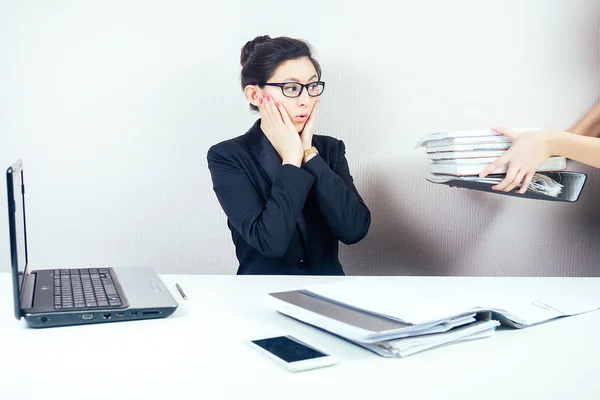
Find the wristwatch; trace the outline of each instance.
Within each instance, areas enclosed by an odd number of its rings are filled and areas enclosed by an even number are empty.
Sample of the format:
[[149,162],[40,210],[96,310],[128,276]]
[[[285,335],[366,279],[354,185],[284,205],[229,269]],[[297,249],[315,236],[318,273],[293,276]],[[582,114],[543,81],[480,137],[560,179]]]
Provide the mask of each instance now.
[[306,157],[314,153],[319,154],[317,148],[313,146],[308,149],[304,151],[304,157]]

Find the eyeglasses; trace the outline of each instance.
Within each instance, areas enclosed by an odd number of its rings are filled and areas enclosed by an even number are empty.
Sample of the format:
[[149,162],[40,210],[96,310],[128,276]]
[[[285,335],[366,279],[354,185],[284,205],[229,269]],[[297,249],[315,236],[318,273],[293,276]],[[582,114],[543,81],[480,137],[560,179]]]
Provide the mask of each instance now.
[[312,97],[316,97],[321,95],[324,92],[325,82],[321,81],[317,81],[306,84],[302,84],[297,82],[271,83],[259,83],[258,86],[275,86],[280,87],[284,96],[291,98],[296,98],[300,96],[305,88],[307,89],[307,93]]

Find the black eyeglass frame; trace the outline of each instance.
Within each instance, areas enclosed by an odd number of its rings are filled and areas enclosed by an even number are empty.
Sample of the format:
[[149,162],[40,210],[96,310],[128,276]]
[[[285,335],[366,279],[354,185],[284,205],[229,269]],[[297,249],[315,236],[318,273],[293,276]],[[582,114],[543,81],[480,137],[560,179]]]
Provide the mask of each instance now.
[[[298,82],[293,82],[271,83],[258,83],[257,86],[269,86],[280,87],[284,96],[290,98],[296,98],[301,96],[303,92],[304,88],[306,88],[307,92],[310,97],[318,97],[322,95],[325,89],[325,81],[317,81],[315,82],[311,82],[307,84],[302,84]],[[289,84],[293,84],[302,86],[297,96],[290,96],[286,94],[284,90],[284,86]],[[322,86],[322,89],[320,93],[316,95],[311,95],[308,90],[308,86],[312,85],[317,84]]]

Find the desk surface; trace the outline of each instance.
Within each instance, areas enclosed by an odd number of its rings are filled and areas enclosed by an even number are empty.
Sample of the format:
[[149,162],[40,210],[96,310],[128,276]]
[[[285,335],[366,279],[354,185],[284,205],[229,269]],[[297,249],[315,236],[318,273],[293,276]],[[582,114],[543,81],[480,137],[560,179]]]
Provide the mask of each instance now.
[[[0,274],[0,338],[0,399],[54,398],[119,399],[157,398],[188,399],[354,399],[361,398],[378,399],[453,399],[478,398],[600,399],[600,311],[562,319],[521,330],[500,329],[490,338],[443,347],[401,359],[387,359],[282,315],[265,305],[264,296],[269,292],[301,288],[306,285],[354,277],[310,277],[163,275],[163,280],[181,305],[174,315],[165,319],[31,330],[13,317],[12,291],[9,274]],[[245,344],[245,340],[272,334],[292,334],[338,357],[340,362],[333,367],[297,373],[288,372]],[[562,287],[567,292],[585,292],[600,297],[600,278],[459,278],[373,277],[367,279],[395,279],[418,285],[440,284],[463,285],[465,289],[487,285],[506,287],[508,293],[521,287]],[[175,288],[177,281],[189,297],[184,301]]]

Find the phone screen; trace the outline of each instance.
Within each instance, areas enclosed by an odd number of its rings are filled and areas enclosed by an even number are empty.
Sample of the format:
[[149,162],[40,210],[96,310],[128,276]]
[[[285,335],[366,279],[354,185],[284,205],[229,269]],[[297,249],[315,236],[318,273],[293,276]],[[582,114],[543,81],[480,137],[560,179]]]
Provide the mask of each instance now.
[[275,337],[257,340],[253,340],[252,342],[269,352],[289,363],[322,357],[326,357],[327,355],[305,344],[304,344],[289,336],[278,336],[280,337]]

